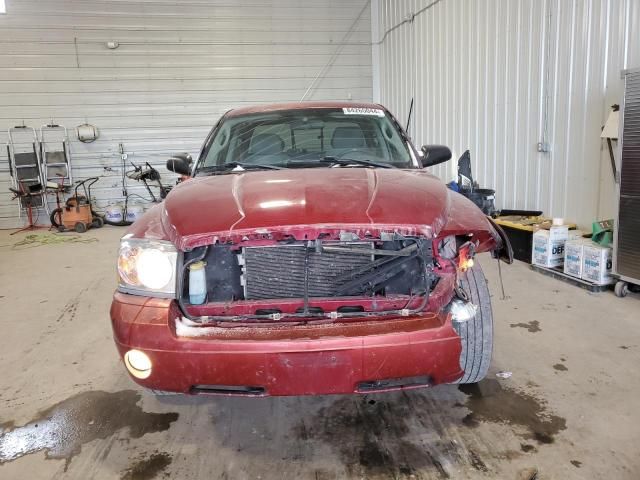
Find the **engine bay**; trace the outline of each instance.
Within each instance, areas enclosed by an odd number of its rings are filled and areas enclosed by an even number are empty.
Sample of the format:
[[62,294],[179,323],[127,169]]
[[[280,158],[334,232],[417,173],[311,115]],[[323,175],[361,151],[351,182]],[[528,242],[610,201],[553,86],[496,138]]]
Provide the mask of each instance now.
[[[250,303],[255,307],[251,313],[256,316],[277,315],[283,311],[277,307],[278,302],[300,302],[295,314],[314,316],[328,314],[324,310],[309,305],[315,299],[345,300],[344,305],[336,305],[336,313],[360,313],[368,311],[365,305],[354,305],[353,298],[359,298],[371,300],[403,297],[407,306],[417,299],[423,299],[424,305],[435,280],[431,240],[416,237],[388,240],[369,239],[353,241],[320,240],[298,241],[294,240],[245,245],[231,244],[218,244],[200,247],[184,254],[180,291],[181,303],[187,311],[193,306],[220,303],[227,305],[234,303]],[[205,286],[197,300],[194,295],[195,277],[193,272],[202,269],[197,284]]]

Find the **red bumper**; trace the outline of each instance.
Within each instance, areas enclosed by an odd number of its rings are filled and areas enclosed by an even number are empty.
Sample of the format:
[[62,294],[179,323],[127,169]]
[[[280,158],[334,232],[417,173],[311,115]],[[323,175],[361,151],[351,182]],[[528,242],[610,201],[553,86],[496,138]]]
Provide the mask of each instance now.
[[369,320],[361,322],[269,327],[230,327],[208,328],[205,336],[185,337],[176,335],[176,320],[181,316],[175,301],[115,293],[111,309],[111,317],[115,340],[121,357],[130,349],[139,349],[148,354],[153,364],[151,375],[146,380],[133,379],[147,388],[186,393],[240,393],[263,395],[299,395],[353,393],[407,388],[451,382],[463,374],[459,364],[460,340],[447,316],[428,312],[419,317]]

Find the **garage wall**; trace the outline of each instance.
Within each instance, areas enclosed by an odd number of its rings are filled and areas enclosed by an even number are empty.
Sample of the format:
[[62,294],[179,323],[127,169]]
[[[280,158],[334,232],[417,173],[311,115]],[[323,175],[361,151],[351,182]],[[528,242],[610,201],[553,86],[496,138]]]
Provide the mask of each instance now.
[[[99,208],[122,196],[119,143],[132,161],[162,167],[171,152],[187,151],[195,156],[205,136],[220,115],[232,107],[257,103],[299,100],[311,86],[306,98],[313,100],[333,99],[372,100],[370,8],[368,0],[299,2],[294,0],[101,0],[6,0],[6,15],[0,15],[0,143],[5,144],[7,127],[24,124],[38,127],[51,121],[71,128],[89,121],[100,129],[101,138],[92,144],[71,143],[75,178],[103,176],[95,192]],[[11,200],[4,145],[0,151],[0,227],[19,226],[17,202]],[[130,190],[145,194],[135,182],[129,180]],[[109,40],[121,45],[113,51],[105,46]]]
[[[622,93],[621,70],[640,66],[640,3],[636,0],[419,0],[380,0],[373,3],[374,70],[380,74],[373,84],[379,83],[374,94],[403,120],[407,118],[411,98],[415,96],[415,107],[410,132],[418,144],[441,143],[449,145],[458,156],[467,148],[471,150],[475,175],[480,184],[497,190],[498,207],[540,209],[550,215],[572,219],[586,227],[596,218],[611,218],[615,209],[613,180],[606,146],[598,137],[611,105],[620,102]],[[455,161],[432,170],[447,181],[455,177]],[[537,151],[537,142],[549,143],[550,151],[542,154]]]

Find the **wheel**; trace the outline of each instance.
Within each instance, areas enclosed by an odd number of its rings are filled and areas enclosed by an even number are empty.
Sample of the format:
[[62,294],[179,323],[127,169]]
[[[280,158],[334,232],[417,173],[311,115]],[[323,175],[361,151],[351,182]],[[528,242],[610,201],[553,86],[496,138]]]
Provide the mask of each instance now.
[[62,217],[63,209],[61,208],[57,208],[52,211],[50,215],[50,219],[51,225],[59,230],[61,228],[65,229],[64,228],[62,224]]
[[91,224],[93,228],[100,228],[104,226],[104,220],[99,216],[93,216],[92,223],[93,224]]
[[465,384],[478,382],[486,376],[491,360],[493,345],[493,321],[490,295],[486,279],[479,264],[476,259],[475,265],[460,275],[461,286],[468,296],[470,301],[478,307],[475,317],[465,322],[454,322],[453,327],[461,338],[462,350],[460,356],[460,365],[464,373],[462,377],[453,383]]
[[627,282],[620,280],[616,282],[614,289],[615,294],[619,297],[626,297],[629,291],[629,287]]
[[78,233],[85,233],[87,230],[87,225],[81,222],[77,222],[74,227],[74,230]]

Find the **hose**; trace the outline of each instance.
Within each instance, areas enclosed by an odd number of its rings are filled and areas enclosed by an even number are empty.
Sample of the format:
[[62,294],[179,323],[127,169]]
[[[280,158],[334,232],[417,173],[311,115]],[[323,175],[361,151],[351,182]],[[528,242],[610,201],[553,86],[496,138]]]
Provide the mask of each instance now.
[[129,226],[133,224],[133,222],[127,221],[115,222],[107,220],[106,217],[101,217],[106,225],[117,226]]

